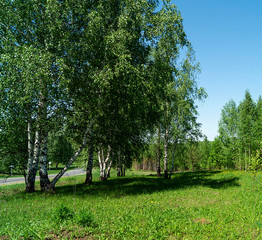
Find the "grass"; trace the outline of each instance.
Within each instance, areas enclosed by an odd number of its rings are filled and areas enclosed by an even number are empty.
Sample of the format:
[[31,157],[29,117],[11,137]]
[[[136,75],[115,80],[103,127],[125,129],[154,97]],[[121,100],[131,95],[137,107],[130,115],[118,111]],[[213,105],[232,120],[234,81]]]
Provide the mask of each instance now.
[[[41,193],[39,190],[32,194],[24,194],[24,185],[12,185],[0,187],[0,239],[262,239],[262,185],[256,181],[251,173],[232,171],[194,172],[176,173],[171,180],[156,177],[154,173],[128,171],[125,178],[117,178],[112,172],[112,178],[104,182],[97,181],[99,171],[95,171],[94,184],[90,186],[83,185],[84,176],[79,176],[62,179],[56,187],[56,194]],[[57,214],[62,208],[63,212],[69,211],[70,218],[59,221],[55,221]],[[257,173],[257,179],[262,182],[262,173]],[[81,224],[87,220],[90,224]]]

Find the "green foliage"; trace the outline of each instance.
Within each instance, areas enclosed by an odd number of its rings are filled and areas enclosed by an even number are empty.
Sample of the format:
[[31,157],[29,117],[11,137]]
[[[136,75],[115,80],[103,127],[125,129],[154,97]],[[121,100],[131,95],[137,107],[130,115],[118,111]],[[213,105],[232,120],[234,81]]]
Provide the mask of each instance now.
[[56,223],[62,224],[63,222],[67,221],[71,221],[75,223],[80,226],[86,227],[87,226],[91,226],[94,222],[94,216],[90,211],[85,208],[83,208],[77,212],[74,211],[62,203],[56,207],[52,212],[52,220]]
[[66,138],[64,134],[60,132],[50,132],[48,136],[48,147],[49,151],[48,152],[48,158],[50,162],[51,162],[57,166],[59,165],[57,164],[63,164],[67,163],[67,162],[73,154],[73,149],[70,143]]
[[[27,161],[27,141],[26,124],[21,120],[23,119],[15,118],[11,116],[7,116],[4,119],[0,117],[0,172],[10,173],[10,166],[13,165],[14,167],[13,172],[20,173],[18,174],[23,174],[26,167]],[[0,107],[0,115],[1,113],[1,105]]]
[[[2,1],[0,13],[0,32],[2,37],[0,41],[1,56],[0,61],[0,96],[3,103],[0,110],[0,117],[10,114],[13,120],[19,116],[19,121],[24,124],[32,121],[33,132],[39,130],[43,143],[49,131],[49,147],[41,147],[49,150],[48,157],[51,162],[65,163],[71,153],[69,144],[62,135],[56,134],[66,127],[68,134],[76,143],[81,144],[84,130],[92,122],[92,136],[88,136],[88,143],[105,147],[109,144],[115,154],[121,151],[125,157],[126,167],[132,167],[132,159],[139,154],[148,133],[164,118],[164,128],[172,128],[173,141],[176,142],[187,134],[196,138],[200,135],[199,126],[196,122],[196,106],[194,100],[205,98],[206,94],[203,89],[197,86],[196,75],[199,71],[199,64],[195,62],[194,53],[183,28],[183,19],[177,7],[169,1],[160,2],[155,0],[144,0],[134,1],[124,0],[109,2],[104,0],[92,1],[29,1],[19,0],[15,1]],[[186,59],[179,65],[178,60],[183,47],[188,48]],[[12,105],[17,105],[23,110],[17,115]]]
[[72,219],[74,215],[74,212],[69,208],[63,204],[62,204],[58,206],[53,210],[52,217],[52,218],[55,222],[60,223],[64,221]]
[[223,145],[221,141],[217,138],[215,138],[213,142],[212,142],[210,155],[209,162],[210,162],[212,167],[215,168],[222,169],[220,168],[224,166],[224,161],[225,159],[223,151]]
[[237,106],[235,102],[231,99],[223,108],[221,114],[221,118],[219,122],[219,138],[221,142],[221,152],[213,150],[213,156],[218,155],[217,158],[224,158],[222,167],[235,168],[249,170],[255,170],[258,166],[258,160],[257,155],[260,150],[261,135],[260,132],[262,124],[261,113],[261,97],[259,97],[258,101],[254,102],[252,98],[250,93],[246,90],[245,96],[242,102]]
[[256,149],[256,153],[255,155],[251,157],[251,161],[250,170],[254,171],[255,172],[262,169],[262,154],[261,149],[257,150]]
[[84,208],[82,209],[75,215],[74,219],[77,224],[83,226],[91,226],[93,224],[94,220],[94,216],[88,209]]

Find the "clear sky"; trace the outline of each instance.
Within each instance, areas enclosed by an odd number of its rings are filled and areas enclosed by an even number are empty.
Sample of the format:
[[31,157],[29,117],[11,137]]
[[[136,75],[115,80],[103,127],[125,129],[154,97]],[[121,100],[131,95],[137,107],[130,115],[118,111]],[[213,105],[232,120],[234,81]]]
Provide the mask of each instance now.
[[199,77],[199,85],[206,89],[208,96],[204,103],[199,103],[199,116],[198,120],[202,125],[202,132],[207,136],[209,140],[213,140],[216,135],[217,137],[218,124],[222,107],[232,98],[237,104],[244,99],[245,90],[249,90],[254,101],[257,101],[259,95],[262,95],[262,0],[171,0],[178,7],[184,20],[184,28],[189,40],[192,44],[196,54],[197,61],[200,62],[201,70]]

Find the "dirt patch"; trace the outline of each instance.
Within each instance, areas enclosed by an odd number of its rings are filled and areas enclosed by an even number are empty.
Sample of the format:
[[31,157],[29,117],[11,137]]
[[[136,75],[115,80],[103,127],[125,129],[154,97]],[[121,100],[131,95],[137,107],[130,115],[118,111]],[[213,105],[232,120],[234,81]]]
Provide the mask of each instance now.
[[77,234],[76,233],[71,231],[64,230],[59,233],[55,232],[50,232],[46,238],[45,236],[45,240],[49,240],[64,239],[68,239],[85,240],[92,240],[95,238],[91,236],[89,236],[86,232],[86,234],[82,232]]
[[198,223],[202,225],[209,224],[211,223],[211,220],[204,218],[198,218],[192,221],[196,222],[194,223]]
[[9,236],[3,235],[4,236],[0,236],[0,240],[9,240],[11,238]]

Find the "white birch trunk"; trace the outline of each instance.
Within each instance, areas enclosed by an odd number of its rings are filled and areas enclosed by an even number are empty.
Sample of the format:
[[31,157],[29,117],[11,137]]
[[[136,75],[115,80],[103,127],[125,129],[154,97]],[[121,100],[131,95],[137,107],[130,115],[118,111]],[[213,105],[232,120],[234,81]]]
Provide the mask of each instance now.
[[[121,151],[119,151],[118,156],[117,171],[117,177],[121,177],[122,167],[122,156]],[[144,169],[144,162],[143,164],[143,171]]]
[[88,185],[92,184],[92,177],[93,161],[94,150],[93,141],[93,123],[90,128],[89,144],[88,149],[88,159],[86,173],[86,177],[85,184],[89,184]]
[[[30,125],[30,132],[31,130],[30,137],[30,153],[28,167],[27,175],[26,180],[26,192],[34,192],[35,190],[35,179],[37,171],[39,158],[40,146],[40,140],[39,127],[39,123],[37,123],[36,133],[35,134],[35,138],[34,147],[33,147],[32,142],[32,129]],[[28,143],[29,145],[29,141],[28,139]],[[34,148],[33,150],[32,147]]]
[[100,148],[98,152],[98,156],[100,168],[100,180],[102,181],[107,180],[107,176],[106,171],[107,164],[109,160],[110,156],[111,149],[110,146],[108,146],[106,159],[104,155],[104,151],[101,146],[101,148]]
[[41,138],[40,146],[39,163],[39,167],[40,183],[41,191],[48,191],[53,189],[50,189],[50,181],[48,177],[48,167],[47,150],[48,152],[47,145],[48,132],[47,119],[47,100],[46,96],[42,95],[41,98],[41,105],[40,112],[39,110],[41,124],[40,129]]
[[104,166],[103,153],[103,149],[100,148],[98,152],[98,157],[100,169],[100,180],[103,180],[101,181],[105,180],[104,177]]
[[169,178],[170,180],[173,172],[174,164],[175,153],[176,147],[176,141],[174,141],[173,155],[172,158],[172,164],[169,176]]
[[168,139],[169,133],[168,128],[166,128],[165,135],[164,151],[164,178],[166,178],[167,180],[168,176],[167,162],[168,158]]
[[86,177],[85,184],[89,184],[88,185],[92,184],[92,176],[93,162],[93,158],[94,150],[92,142],[89,146],[88,153],[88,160],[86,172]]
[[[28,161],[27,168],[28,172],[32,173],[33,161],[34,157],[33,150],[34,147],[33,142],[32,122],[31,116],[30,119],[28,121],[28,127],[27,131],[28,141]],[[25,180],[26,186],[26,192],[31,192],[30,189],[30,176],[28,173]]]
[[247,157],[246,154],[247,156],[246,150],[246,146],[245,148],[245,172],[247,169]]
[[81,145],[74,155],[74,156],[70,158],[70,159],[66,165],[56,176],[52,181],[50,184],[52,186],[48,189],[55,189],[55,186],[57,182],[69,168],[72,164],[77,158],[85,147],[86,147],[87,143],[87,136],[90,131],[90,127],[92,124],[91,122],[91,125],[87,127],[86,131],[85,132],[83,137],[83,141]]
[[48,167],[47,150],[47,135],[42,135],[41,142],[40,152],[39,161],[39,167],[40,183],[41,191],[49,191],[50,189],[49,190],[50,185],[50,181],[48,177]]
[[156,167],[157,175],[159,178],[161,174],[160,159],[160,142],[161,138],[160,131],[160,127],[159,125],[158,131],[158,135],[157,150],[157,158]]
[[110,171],[112,166],[112,162],[114,161],[111,160],[108,165],[108,166],[107,170],[106,175],[107,180],[110,176]]

